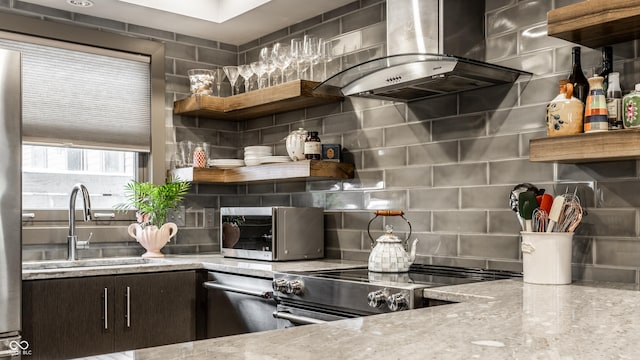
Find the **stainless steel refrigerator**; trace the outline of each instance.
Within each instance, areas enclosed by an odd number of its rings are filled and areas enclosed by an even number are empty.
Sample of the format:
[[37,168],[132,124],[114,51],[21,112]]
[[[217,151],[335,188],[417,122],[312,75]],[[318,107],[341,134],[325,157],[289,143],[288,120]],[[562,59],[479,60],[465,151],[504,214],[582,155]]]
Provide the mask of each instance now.
[[18,359],[24,351],[28,351],[28,340],[20,338],[21,324],[21,261],[21,157],[21,56],[19,52],[0,49],[0,359]]

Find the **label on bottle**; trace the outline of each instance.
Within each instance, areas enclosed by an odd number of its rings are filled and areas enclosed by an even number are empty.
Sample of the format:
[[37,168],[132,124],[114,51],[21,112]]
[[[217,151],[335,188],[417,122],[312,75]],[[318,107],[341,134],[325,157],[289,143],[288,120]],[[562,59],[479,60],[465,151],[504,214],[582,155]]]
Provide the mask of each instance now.
[[621,107],[622,107],[622,99],[616,98],[607,98],[606,101],[607,105],[608,117],[608,129],[613,130],[622,129],[623,127]]
[[[313,141],[307,141],[304,145],[304,153],[306,158],[309,159],[320,159],[321,157],[322,150],[321,146],[321,142]],[[314,157],[311,157],[306,155],[310,155]]]

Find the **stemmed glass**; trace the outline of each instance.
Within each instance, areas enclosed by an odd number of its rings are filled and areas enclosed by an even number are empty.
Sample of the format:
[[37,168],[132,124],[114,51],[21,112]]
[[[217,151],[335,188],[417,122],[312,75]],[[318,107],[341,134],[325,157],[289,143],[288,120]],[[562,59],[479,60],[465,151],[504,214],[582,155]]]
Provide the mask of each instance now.
[[302,78],[302,74],[307,70],[308,65],[307,60],[304,55],[304,50],[303,41],[300,39],[292,39],[291,42],[290,52],[292,60],[296,64],[297,68],[297,78],[300,79]]
[[310,80],[314,81],[314,65],[317,65],[320,54],[320,49],[321,39],[315,36],[305,35],[303,39],[303,57],[308,61],[310,70]]
[[272,74],[276,69],[276,67],[272,57],[272,50],[267,47],[261,49],[259,56],[261,61],[264,65],[267,76],[267,86],[272,86],[271,79]]
[[260,89],[264,88],[264,85],[262,81],[262,77],[266,72],[266,68],[264,63],[260,61],[255,61],[257,62],[252,62],[250,65],[254,73],[257,75],[258,79],[258,88]]
[[[239,74],[238,67],[236,66],[224,66],[223,69],[229,80],[231,87],[231,94],[233,97],[234,93],[234,88],[238,78]],[[237,93],[238,89],[236,89]]]
[[[320,48],[320,56],[319,61],[323,63],[323,76],[322,81],[326,80],[328,72],[327,69],[331,63],[335,59],[335,55],[332,42],[330,41],[322,41]],[[338,71],[340,70],[338,66]]]
[[250,65],[246,64],[244,64],[238,66],[238,70],[241,77],[242,76],[244,80],[245,92],[245,93],[250,91],[250,79],[253,75],[254,73]]
[[272,57],[274,62],[276,66],[280,71],[281,77],[282,78],[281,82],[284,83],[285,81],[285,69],[290,65],[292,60],[290,53],[289,46],[283,45],[280,43],[275,43],[272,50]]
[[218,68],[214,70],[213,70],[215,75],[214,76],[214,80],[216,84],[217,90],[217,96],[221,96],[221,85],[226,75],[223,69],[219,68]]

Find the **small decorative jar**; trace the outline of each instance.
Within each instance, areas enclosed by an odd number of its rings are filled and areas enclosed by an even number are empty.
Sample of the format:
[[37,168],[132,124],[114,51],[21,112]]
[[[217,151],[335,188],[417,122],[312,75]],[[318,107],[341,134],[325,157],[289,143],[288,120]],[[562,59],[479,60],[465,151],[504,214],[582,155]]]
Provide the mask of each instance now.
[[286,149],[291,159],[294,161],[305,160],[304,149],[305,145],[305,141],[307,137],[307,131],[302,128],[298,128],[300,129],[292,131],[286,138]]
[[624,128],[636,128],[640,127],[640,84],[635,84],[635,90],[628,94],[623,97],[623,118]]
[[607,131],[609,127],[608,118],[608,113],[606,101],[606,96],[603,87],[604,78],[599,76],[595,76],[588,79],[590,87],[586,102],[584,125],[584,133],[593,132]]
[[561,80],[559,84],[559,94],[551,101],[547,107],[547,136],[557,136],[577,134],[583,132],[583,121],[584,105],[580,100],[573,96],[573,86],[569,80]]

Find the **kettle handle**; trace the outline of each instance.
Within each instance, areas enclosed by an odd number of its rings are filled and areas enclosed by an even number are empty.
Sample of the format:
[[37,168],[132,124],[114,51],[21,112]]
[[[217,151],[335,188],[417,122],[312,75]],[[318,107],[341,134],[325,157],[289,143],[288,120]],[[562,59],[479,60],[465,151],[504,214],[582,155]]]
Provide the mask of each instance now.
[[373,221],[379,216],[399,216],[406,221],[409,227],[409,233],[404,243],[406,243],[411,236],[412,232],[412,227],[410,221],[404,217],[404,212],[401,210],[377,210],[374,212],[375,216],[368,222],[367,232],[369,237],[371,241],[371,246],[374,247],[375,245],[375,241],[370,233],[370,226]]

